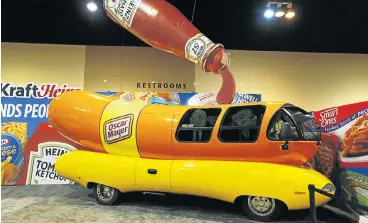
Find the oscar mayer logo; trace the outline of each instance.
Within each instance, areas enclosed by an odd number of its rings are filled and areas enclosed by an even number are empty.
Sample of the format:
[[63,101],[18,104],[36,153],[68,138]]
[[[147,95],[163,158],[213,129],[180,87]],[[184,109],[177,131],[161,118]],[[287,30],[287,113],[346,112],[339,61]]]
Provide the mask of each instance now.
[[331,108],[321,112],[320,114],[320,118],[319,119],[321,127],[326,127],[326,126],[335,124],[337,121],[338,109],[336,106],[335,108]]
[[132,130],[133,120],[134,116],[131,114],[122,116],[106,121],[104,125],[104,138],[106,143],[109,144],[116,143],[116,142],[130,138],[132,134]]

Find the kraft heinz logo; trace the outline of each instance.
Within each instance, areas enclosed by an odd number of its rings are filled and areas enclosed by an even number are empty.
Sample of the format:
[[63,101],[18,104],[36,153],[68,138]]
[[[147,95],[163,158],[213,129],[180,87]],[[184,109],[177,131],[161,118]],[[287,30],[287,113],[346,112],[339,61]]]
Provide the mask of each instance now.
[[77,90],[81,90],[81,88],[72,88],[67,85],[69,84],[64,84],[60,87],[56,84],[47,84],[37,85],[33,83],[29,83],[24,86],[20,86],[14,85],[10,83],[1,83],[1,89],[2,97],[28,98],[35,98],[39,99],[46,98],[50,99],[55,97],[62,93],[66,92],[67,91]]
[[1,140],[1,145],[5,145],[9,143],[10,140],[6,138],[2,139]]
[[111,144],[131,137],[132,134],[133,114],[123,116],[119,117],[106,121],[104,125],[104,138],[106,143]]
[[320,117],[319,119],[321,127],[325,127],[329,125],[335,124],[337,121],[338,111],[339,111],[337,107],[329,109],[328,109],[320,113]]

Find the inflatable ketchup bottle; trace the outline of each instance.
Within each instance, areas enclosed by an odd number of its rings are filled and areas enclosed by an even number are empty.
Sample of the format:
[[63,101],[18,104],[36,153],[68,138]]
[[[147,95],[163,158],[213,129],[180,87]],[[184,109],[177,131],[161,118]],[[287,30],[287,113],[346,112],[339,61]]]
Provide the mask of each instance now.
[[165,0],[104,0],[104,7],[109,18],[123,27],[149,45],[160,50],[182,57],[196,64],[200,64],[205,72],[211,72],[222,75],[222,85],[216,99],[219,104],[231,103],[235,94],[235,82],[232,74],[228,68],[230,64],[230,54],[225,53],[223,45],[214,43],[203,34],[176,8]]

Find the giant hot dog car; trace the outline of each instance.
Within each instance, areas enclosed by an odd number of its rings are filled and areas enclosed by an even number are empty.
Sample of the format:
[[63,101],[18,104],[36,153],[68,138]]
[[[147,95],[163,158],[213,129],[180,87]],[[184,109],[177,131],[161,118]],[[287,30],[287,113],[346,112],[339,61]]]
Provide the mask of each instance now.
[[[54,166],[60,175],[84,186],[93,189],[98,203],[108,205],[114,204],[120,192],[140,191],[187,194],[208,197],[234,203],[239,203],[251,219],[268,220],[277,218],[283,209],[295,210],[309,208],[308,184],[314,184],[318,188],[330,193],[335,193],[335,187],[326,177],[305,165],[316,153],[320,134],[313,117],[303,110],[295,106],[279,102],[266,102],[231,105],[192,106],[160,105],[155,104],[145,105],[130,104],[122,100],[84,91],[72,91],[61,94],[52,100],[49,110],[49,120],[58,131],[68,138],[90,149],[89,151],[73,151],[65,154],[58,158]],[[328,203],[329,198],[322,195],[316,195],[316,205]]]

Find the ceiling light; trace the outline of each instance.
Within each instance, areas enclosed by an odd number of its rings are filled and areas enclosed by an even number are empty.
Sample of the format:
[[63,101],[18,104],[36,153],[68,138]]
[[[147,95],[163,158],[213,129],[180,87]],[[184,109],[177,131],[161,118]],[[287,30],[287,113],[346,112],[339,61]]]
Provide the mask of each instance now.
[[293,18],[295,16],[295,12],[291,11],[290,11],[286,13],[285,17],[288,18]]
[[272,18],[274,15],[275,14],[273,10],[267,9],[264,14],[265,17],[268,18]]
[[108,80],[104,80],[104,83],[108,82],[106,81]]
[[291,1],[293,0],[267,0],[266,5],[266,11],[264,11],[264,16],[267,18],[271,19],[272,17],[281,18],[285,16],[288,19],[294,18],[296,14],[295,12],[292,8],[294,7],[293,3]]
[[285,12],[281,11],[277,11],[275,14],[275,17],[281,17],[285,15]]
[[92,12],[96,11],[98,7],[97,6],[94,2],[89,2],[87,5],[88,10]]

